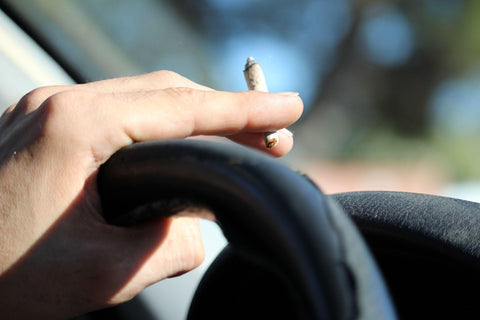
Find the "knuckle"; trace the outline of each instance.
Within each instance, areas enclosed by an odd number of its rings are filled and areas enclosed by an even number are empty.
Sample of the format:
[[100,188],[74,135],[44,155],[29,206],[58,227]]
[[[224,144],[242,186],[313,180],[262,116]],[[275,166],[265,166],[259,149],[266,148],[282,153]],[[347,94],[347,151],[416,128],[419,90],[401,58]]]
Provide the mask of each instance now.
[[15,108],[17,104],[13,104],[11,105],[7,108],[4,111],[2,115],[2,117],[4,117],[12,112]]
[[187,87],[171,87],[163,90],[170,97],[176,101],[186,105],[198,104],[203,102],[204,96],[204,92],[202,91]]
[[65,92],[56,93],[50,96],[46,99],[44,101],[41,105],[41,107],[44,111],[49,113],[50,114],[55,114],[59,111],[63,111],[69,107],[72,102],[72,98],[74,98],[72,92],[67,91]]
[[82,121],[83,117],[79,114],[86,109],[85,107],[92,104],[93,100],[98,93],[91,92],[87,91],[83,92],[79,91],[67,90],[49,96],[41,105],[38,111],[40,116],[44,118],[44,133],[50,135],[66,135],[71,131],[75,130],[76,124]]
[[41,87],[34,89],[22,97],[18,104],[24,107],[28,112],[37,108],[46,100],[51,96],[63,88],[62,86],[44,86],[46,87]]
[[187,87],[175,87],[173,88],[164,89],[164,91],[167,95],[170,101],[169,105],[173,108],[170,110],[177,112],[178,115],[182,115],[186,120],[194,122],[188,124],[193,128],[197,126],[196,122],[196,118],[201,110],[205,110],[208,101],[207,92]]
[[170,70],[160,70],[153,73],[154,74],[158,75],[160,77],[173,80],[183,78],[182,76],[175,72]]
[[173,71],[167,70],[162,70],[151,73],[153,76],[158,78],[167,85],[171,87],[175,87],[181,85],[183,82],[184,84],[186,80],[184,77],[177,73]]
[[42,103],[41,107],[48,109],[51,111],[59,110],[57,111],[66,111],[79,108],[82,106],[91,104],[94,99],[98,99],[102,94],[97,92],[91,91],[70,90],[66,90],[54,94],[50,96]]

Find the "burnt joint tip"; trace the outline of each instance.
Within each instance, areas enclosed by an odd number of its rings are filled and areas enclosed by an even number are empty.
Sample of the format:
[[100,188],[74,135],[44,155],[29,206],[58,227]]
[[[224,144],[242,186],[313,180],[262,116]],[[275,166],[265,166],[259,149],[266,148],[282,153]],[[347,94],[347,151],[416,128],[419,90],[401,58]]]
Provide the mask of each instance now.
[[257,64],[257,62],[253,57],[249,57],[247,60],[247,61],[245,65],[245,70],[243,71],[246,71],[252,67],[253,65]]

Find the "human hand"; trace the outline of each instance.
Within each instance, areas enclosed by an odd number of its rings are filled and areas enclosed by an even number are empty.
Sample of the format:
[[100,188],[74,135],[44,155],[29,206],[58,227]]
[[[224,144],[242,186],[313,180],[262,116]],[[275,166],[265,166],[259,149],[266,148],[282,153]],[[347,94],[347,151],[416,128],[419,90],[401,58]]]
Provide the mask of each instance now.
[[8,109],[0,119],[0,236],[0,318],[22,318],[49,319],[64,318],[124,302],[137,294],[147,286],[160,280],[191,270],[201,263],[204,253],[197,221],[192,218],[162,219],[130,228],[107,225],[102,217],[100,202],[96,188],[96,176],[100,165],[119,149],[137,141],[178,138],[200,135],[220,135],[280,157],[291,149],[294,140],[287,134],[281,135],[279,146],[269,150],[264,148],[262,132],[281,129],[295,122],[302,112],[302,101],[294,95],[253,92],[228,93],[215,91],[192,82],[172,72],[161,71],[139,76],[101,81],[82,85],[47,87],[34,90]]

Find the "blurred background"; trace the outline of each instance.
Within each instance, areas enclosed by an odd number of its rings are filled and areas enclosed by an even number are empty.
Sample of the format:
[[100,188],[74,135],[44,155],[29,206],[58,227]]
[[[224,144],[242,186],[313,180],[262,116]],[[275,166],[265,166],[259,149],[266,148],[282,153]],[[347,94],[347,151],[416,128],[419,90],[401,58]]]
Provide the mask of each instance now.
[[246,57],[254,56],[264,69],[270,91],[299,91],[306,107],[304,117],[291,129],[295,132],[296,144],[294,150],[284,161],[311,176],[325,192],[381,189],[445,194],[479,200],[480,158],[480,125],[480,2],[472,0],[425,0],[417,1],[357,0],[261,0],[111,0],[97,1],[26,0],[11,2],[10,6],[22,15],[48,50],[53,51],[74,79],[81,82],[165,69],[173,70],[195,81],[220,90],[239,91],[246,89],[242,72]]
[[[421,0],[415,1],[359,0],[102,0],[65,1],[61,0],[2,0],[6,15],[0,11],[0,103],[4,109],[35,87],[53,84],[64,84],[131,75],[162,69],[173,70],[197,82],[219,90],[246,91],[243,68],[248,56],[254,56],[263,68],[270,91],[298,91],[306,105],[304,115],[292,128],[296,141],[293,151],[281,160],[293,168],[307,174],[327,193],[363,190],[388,190],[418,192],[451,196],[480,202],[480,0]],[[166,280],[144,291],[140,296],[162,319],[183,319],[196,284],[209,264],[226,243],[217,227],[205,223],[202,227],[208,258],[203,266],[179,278]]]
[[77,1],[28,0],[12,2],[11,6],[19,11],[49,49],[55,51],[74,78],[80,82],[141,73],[161,69],[173,70],[193,80],[220,90],[238,91],[247,89],[241,72],[247,56],[254,56],[264,69],[270,91],[299,91],[306,108],[303,118],[292,128],[296,138],[295,149],[284,161],[311,176],[325,192],[382,189],[447,194],[478,199],[476,186],[480,176],[479,126],[480,110],[480,2],[474,1],[424,0],[420,1],[276,0],[187,0],[163,1],[93,0]]

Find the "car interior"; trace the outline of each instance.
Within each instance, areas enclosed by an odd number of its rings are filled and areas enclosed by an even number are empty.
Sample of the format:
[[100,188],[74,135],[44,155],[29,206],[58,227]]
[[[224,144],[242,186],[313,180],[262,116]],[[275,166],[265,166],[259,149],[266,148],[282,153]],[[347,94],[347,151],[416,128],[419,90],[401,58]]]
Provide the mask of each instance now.
[[[323,183],[297,167],[295,157],[282,161],[238,145],[218,141],[186,139],[136,143],[119,151],[101,167],[97,182],[105,217],[108,223],[125,226],[186,212],[205,219],[203,223],[206,248],[211,247],[204,265],[190,274],[152,286],[132,300],[121,305],[79,316],[74,319],[264,319],[269,318],[314,319],[470,319],[478,317],[476,292],[480,286],[480,204],[474,199],[467,200],[448,194],[432,194],[398,190],[334,192],[323,190]],[[12,1],[3,2],[0,7],[0,67],[10,76],[0,79],[0,102],[6,107],[34,87],[62,83],[71,84],[159,69],[172,69],[220,90],[246,90],[240,67],[231,68],[232,61],[245,60],[249,44],[267,57],[270,49],[286,62],[276,76],[281,84],[272,79],[273,91],[282,86],[300,91],[306,107],[305,121],[315,112],[316,88],[321,87],[327,74],[340,72],[333,61],[357,61],[344,56],[331,57],[327,52],[357,41],[351,30],[367,30],[356,17],[366,17],[384,10],[393,22],[404,8],[394,1],[387,7],[379,5],[366,13],[365,5],[353,5],[346,1],[303,1],[292,9],[286,1],[279,1],[276,9],[250,1],[118,1],[107,1],[102,5],[95,5],[96,1],[73,2],[36,0]],[[247,32],[269,32],[277,27],[282,30],[282,36],[308,45],[310,52],[291,50],[285,41],[254,36]],[[328,35],[311,40],[319,31],[312,27],[319,17],[331,24]],[[302,23],[289,25],[292,11],[303,12]],[[327,62],[323,65],[302,63],[322,55]],[[378,57],[381,70],[394,61]],[[362,124],[352,110],[353,130]],[[246,16],[253,16],[247,27],[238,27]],[[338,93],[322,98],[328,100],[345,96]],[[402,117],[398,110],[390,115],[395,121]],[[445,14],[458,9],[444,5]],[[267,78],[271,61],[266,58]],[[201,39],[208,36],[211,42],[203,43]],[[138,19],[144,19],[144,26],[138,26]],[[407,104],[410,100],[399,100],[398,104]],[[270,13],[276,20],[263,18]],[[160,39],[169,45],[159,46]],[[239,37],[230,39],[234,31]],[[313,143],[307,139],[307,149]]]

